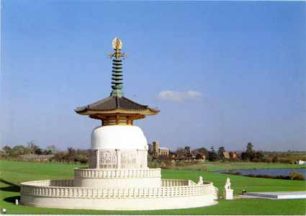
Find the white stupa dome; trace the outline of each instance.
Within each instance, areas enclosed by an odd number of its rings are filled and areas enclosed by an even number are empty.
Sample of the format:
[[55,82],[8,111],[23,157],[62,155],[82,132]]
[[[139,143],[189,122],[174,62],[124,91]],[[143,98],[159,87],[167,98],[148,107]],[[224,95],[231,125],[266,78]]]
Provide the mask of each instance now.
[[94,149],[139,149],[146,150],[148,149],[147,144],[147,140],[143,132],[140,127],[129,125],[113,125],[109,126],[101,126],[94,129],[91,136],[91,148]]

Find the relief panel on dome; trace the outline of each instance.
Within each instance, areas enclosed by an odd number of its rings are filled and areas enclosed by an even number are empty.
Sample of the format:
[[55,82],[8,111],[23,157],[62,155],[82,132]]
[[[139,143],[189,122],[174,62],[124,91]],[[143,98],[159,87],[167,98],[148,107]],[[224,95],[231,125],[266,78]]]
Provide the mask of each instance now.
[[100,154],[100,158],[99,165],[100,163],[100,168],[117,168],[117,155],[115,151],[101,151]]
[[147,151],[140,151],[139,154],[139,160],[140,168],[147,168]]
[[121,167],[124,168],[138,168],[137,163],[137,159],[136,161],[137,155],[135,150],[131,151],[125,151],[121,153]]

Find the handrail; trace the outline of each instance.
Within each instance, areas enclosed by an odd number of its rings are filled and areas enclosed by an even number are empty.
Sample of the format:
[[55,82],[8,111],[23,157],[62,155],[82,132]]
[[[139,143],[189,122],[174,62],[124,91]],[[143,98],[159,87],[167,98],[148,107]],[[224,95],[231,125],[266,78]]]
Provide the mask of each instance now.
[[75,172],[75,176],[83,178],[111,178],[139,178],[139,177],[143,178],[160,177],[160,168],[156,168],[158,169],[75,169],[74,172]]
[[[70,187],[64,186],[60,187],[55,185],[62,184],[70,184],[72,180],[43,180],[41,181],[37,181],[25,182],[21,184],[21,195],[37,196],[50,197],[65,198],[69,197],[74,198],[106,198],[104,199],[113,198],[142,198],[161,197],[184,196],[195,196],[207,194],[211,194],[214,189],[213,184],[189,185],[177,185],[180,180],[175,180],[172,186],[168,186],[148,188],[101,188],[79,187]],[[163,180],[163,185],[168,183],[174,180]],[[187,182],[184,180],[180,182]]]

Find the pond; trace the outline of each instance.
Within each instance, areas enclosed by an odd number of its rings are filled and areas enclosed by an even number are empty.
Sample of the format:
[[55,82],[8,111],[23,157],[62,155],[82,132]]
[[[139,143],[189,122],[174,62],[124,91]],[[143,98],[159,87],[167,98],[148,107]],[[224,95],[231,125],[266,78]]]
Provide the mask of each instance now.
[[306,169],[304,168],[289,169],[285,168],[286,169],[239,169],[227,171],[222,171],[222,173],[225,173],[232,174],[230,173],[242,175],[262,176],[270,176],[274,177],[281,176],[290,176],[290,173],[295,172],[302,174],[306,180]]

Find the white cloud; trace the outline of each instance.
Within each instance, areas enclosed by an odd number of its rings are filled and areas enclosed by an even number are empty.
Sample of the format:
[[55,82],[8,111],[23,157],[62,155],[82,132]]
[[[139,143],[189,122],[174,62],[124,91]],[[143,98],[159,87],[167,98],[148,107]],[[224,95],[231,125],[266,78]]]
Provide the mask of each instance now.
[[165,91],[161,91],[158,95],[158,99],[166,101],[180,102],[188,100],[194,100],[199,98],[203,95],[200,92],[191,90],[185,91],[181,91],[163,90]]

